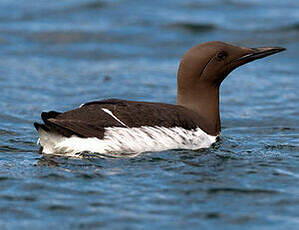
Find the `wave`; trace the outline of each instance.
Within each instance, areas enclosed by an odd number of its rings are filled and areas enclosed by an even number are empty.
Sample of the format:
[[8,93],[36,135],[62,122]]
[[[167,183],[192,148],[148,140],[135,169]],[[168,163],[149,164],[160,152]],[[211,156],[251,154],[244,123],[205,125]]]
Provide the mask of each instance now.
[[263,189],[253,188],[236,188],[224,187],[221,187],[217,188],[211,188],[206,191],[209,193],[214,193],[227,192],[236,193],[253,194],[262,194],[260,193],[273,194],[280,193],[280,191],[274,190]]
[[193,33],[200,33],[209,32],[214,30],[217,29],[217,26],[213,24],[202,23],[190,22],[180,22],[182,23],[177,23],[172,25],[171,27],[185,30],[189,31]]
[[83,9],[81,10],[88,9],[98,9],[106,7],[107,3],[102,1],[90,1],[92,2],[87,2],[76,6],[69,8],[72,9],[79,10]]

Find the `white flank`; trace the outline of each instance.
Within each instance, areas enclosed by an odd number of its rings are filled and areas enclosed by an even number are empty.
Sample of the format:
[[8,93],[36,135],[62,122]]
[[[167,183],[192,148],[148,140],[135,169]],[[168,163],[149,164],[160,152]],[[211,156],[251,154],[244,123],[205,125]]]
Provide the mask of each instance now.
[[137,153],[152,151],[163,151],[169,149],[190,149],[194,150],[202,148],[209,148],[216,140],[216,136],[211,136],[205,133],[199,127],[195,130],[187,130],[180,127],[169,128],[161,127],[154,127],[145,126],[137,128],[116,127],[106,128],[105,131],[104,139],[92,138],[82,138],[74,136],[68,138],[60,135],[59,134],[49,133],[41,129],[38,130],[40,139],[40,143],[43,148],[43,153],[48,154],[62,154],[68,156],[74,156],[78,157],[80,153],[84,152],[97,153],[103,155],[116,157],[123,156],[130,156]]

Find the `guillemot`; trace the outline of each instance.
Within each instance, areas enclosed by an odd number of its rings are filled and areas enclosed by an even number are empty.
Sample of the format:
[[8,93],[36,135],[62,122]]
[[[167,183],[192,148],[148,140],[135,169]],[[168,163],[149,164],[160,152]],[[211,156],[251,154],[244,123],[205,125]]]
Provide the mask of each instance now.
[[177,76],[177,105],[161,103],[142,102],[113,99],[89,102],[76,109],[62,113],[53,111],[40,114],[44,124],[34,123],[39,135],[39,142],[41,146],[41,152],[45,154],[61,154],[71,156],[77,156],[84,152],[115,155],[140,153],[150,151],[161,151],[169,149],[197,149],[210,147],[220,134],[221,126],[219,108],[219,88],[222,82],[228,75],[232,71],[238,67],[247,63],[285,50],[284,48],[278,47],[248,48],[240,47],[218,41],[214,41],[197,45],[186,52],[181,60]]

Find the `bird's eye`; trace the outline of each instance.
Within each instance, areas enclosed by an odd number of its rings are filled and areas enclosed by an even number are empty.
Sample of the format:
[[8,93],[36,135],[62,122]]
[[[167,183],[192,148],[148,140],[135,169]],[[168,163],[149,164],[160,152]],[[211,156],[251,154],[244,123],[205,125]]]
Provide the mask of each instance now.
[[219,61],[223,61],[227,56],[227,53],[224,51],[222,51],[217,54],[217,58]]

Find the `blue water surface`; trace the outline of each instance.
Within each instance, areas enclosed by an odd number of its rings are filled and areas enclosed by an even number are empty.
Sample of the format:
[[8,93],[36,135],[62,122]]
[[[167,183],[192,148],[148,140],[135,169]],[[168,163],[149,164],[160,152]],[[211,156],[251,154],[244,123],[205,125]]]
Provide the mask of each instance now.
[[[158,1],[115,0],[111,1],[81,0],[50,1],[42,0],[1,0],[0,5],[0,229],[212,229],[299,229],[299,103],[298,98],[299,80],[299,1],[220,0],[187,1],[171,0]],[[221,112],[223,129],[220,141],[211,148],[196,151],[184,150],[173,150],[156,153],[145,153],[134,158],[78,159],[38,155],[37,134],[32,124],[40,119],[40,112],[51,110],[64,111],[72,109],[87,101],[112,97],[124,99],[176,103],[176,73],[179,62],[184,52],[196,44],[212,40],[219,40],[250,47],[267,46],[280,46],[288,48],[286,52],[246,65],[235,71],[224,82],[221,89]]]

